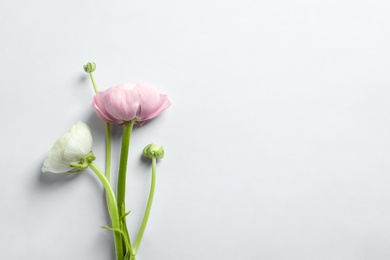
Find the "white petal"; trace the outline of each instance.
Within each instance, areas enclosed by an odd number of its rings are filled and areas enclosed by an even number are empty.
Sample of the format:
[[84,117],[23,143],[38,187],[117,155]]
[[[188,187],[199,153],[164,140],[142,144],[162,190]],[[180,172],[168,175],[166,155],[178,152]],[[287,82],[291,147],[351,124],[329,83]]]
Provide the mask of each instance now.
[[82,158],[86,156],[87,154],[91,152],[92,148],[92,136],[88,126],[84,122],[79,121],[76,125],[73,126],[69,133],[72,136],[66,142],[64,151],[63,156],[65,160],[72,162],[78,162]]
[[44,162],[43,166],[42,167],[42,172],[46,172],[59,173],[66,172],[72,169],[67,162],[64,161],[62,157],[63,152],[61,143],[64,136],[63,136],[55,142],[55,143],[49,150],[47,154],[47,158]]
[[72,163],[77,163],[89,153],[91,152],[92,146],[92,136],[90,131],[87,125],[80,121],[70,129],[71,130],[58,139],[49,150],[47,154],[47,158],[44,163],[42,167],[42,172],[47,172],[58,173],[67,172],[73,169],[70,165]]

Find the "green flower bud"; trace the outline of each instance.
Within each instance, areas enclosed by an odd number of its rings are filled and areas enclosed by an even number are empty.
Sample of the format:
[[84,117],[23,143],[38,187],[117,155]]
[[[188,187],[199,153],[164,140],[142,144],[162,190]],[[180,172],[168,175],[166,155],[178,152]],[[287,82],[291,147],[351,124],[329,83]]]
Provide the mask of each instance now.
[[89,62],[83,66],[85,71],[85,72],[89,73],[94,72],[96,68],[96,64],[93,62]]
[[164,150],[162,146],[159,146],[155,144],[150,144],[146,146],[143,151],[143,155],[150,158],[156,158],[160,159],[164,157]]

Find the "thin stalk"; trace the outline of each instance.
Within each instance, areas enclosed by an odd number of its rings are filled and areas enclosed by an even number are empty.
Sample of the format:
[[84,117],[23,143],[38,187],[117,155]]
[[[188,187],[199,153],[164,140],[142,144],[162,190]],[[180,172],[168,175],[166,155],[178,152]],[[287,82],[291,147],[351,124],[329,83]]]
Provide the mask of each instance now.
[[151,184],[148,201],[147,204],[144,215],[142,223],[135,242],[133,249],[136,255],[136,253],[140,245],[145,229],[147,224],[151,209],[154,195],[155,188],[156,174],[156,158],[152,156],[152,173]]
[[[107,121],[105,131],[106,129],[106,136],[105,134],[106,140],[106,160],[105,171],[105,175],[108,180],[110,180],[111,161],[111,135],[110,122],[109,124]],[[87,74],[89,74],[94,90],[95,94],[98,92],[98,89],[92,72],[91,72]]]
[[89,73],[88,73],[90,77],[92,83],[95,93],[99,92],[98,91],[98,89],[95,82],[94,77],[92,72],[91,72]]
[[[106,148],[106,152],[105,169],[105,175],[108,181],[110,182],[111,168],[111,149],[112,145],[111,136],[111,132],[110,123],[106,122],[105,127]],[[92,72],[91,72],[87,74],[89,74],[94,90],[95,94],[98,92],[98,89]],[[109,199],[106,194],[107,205]]]
[[[121,225],[120,221],[120,217],[117,206],[115,195],[109,182],[105,176],[100,170],[94,163],[90,163],[89,166],[95,173],[98,177],[102,183],[106,191],[107,201],[107,205],[112,224],[112,228],[115,229],[120,230]],[[123,260],[123,253],[124,251],[122,241],[122,236],[119,232],[115,231],[113,231],[115,247],[116,255],[116,259],[119,260]],[[129,249],[132,251],[132,248]]]
[[112,144],[111,137],[111,132],[110,123],[106,123],[106,156],[105,171],[105,175],[108,180],[109,181],[110,181],[111,169],[111,148]]

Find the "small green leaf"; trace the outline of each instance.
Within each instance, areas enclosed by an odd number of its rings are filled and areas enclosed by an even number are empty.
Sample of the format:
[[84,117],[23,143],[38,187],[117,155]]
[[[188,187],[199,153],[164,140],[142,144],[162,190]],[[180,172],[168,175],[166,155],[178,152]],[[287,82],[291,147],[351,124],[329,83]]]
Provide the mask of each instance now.
[[129,212],[125,212],[121,217],[121,219],[122,219],[129,215],[131,211],[127,211]]
[[101,228],[108,229],[108,230],[118,232],[123,235],[123,231],[117,228],[113,228],[106,226],[101,226]]

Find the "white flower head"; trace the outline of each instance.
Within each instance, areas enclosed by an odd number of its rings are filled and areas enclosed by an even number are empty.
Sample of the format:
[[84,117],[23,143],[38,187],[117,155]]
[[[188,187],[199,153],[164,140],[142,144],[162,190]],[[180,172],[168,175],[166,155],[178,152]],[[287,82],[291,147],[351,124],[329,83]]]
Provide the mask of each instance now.
[[66,133],[56,141],[48,151],[47,158],[44,162],[42,168],[42,172],[48,172],[57,173],[81,171],[87,167],[95,158],[92,153],[92,136],[89,127],[84,122],[80,121],[72,127],[69,132]]

